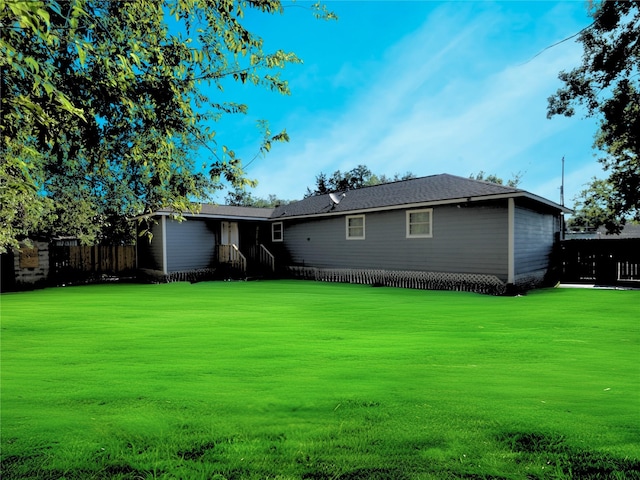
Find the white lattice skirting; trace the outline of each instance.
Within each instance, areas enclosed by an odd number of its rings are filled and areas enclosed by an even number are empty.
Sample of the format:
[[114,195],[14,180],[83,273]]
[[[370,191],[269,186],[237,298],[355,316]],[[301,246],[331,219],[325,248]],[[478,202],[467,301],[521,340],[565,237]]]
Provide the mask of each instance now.
[[472,274],[414,271],[402,271],[355,269],[326,269],[309,267],[290,266],[287,270],[292,277],[319,281],[361,284],[431,290],[443,290],[464,291],[495,295],[504,295],[507,290],[507,285],[494,275]]
[[202,269],[174,272],[166,274],[159,271],[145,269],[141,269],[142,277],[153,283],[191,282],[193,283],[201,281],[212,280],[215,278],[216,270],[215,268],[206,268]]

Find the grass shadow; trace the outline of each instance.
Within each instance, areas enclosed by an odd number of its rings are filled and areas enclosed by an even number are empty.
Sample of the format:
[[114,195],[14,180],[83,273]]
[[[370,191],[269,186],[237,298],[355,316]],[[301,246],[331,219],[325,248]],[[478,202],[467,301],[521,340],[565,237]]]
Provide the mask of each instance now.
[[[624,479],[629,480],[640,479],[640,459],[618,458],[608,453],[583,449],[569,444],[564,436],[537,432],[508,432],[498,436],[498,441],[505,447],[517,455],[516,461],[523,462],[529,462],[544,461],[548,466],[567,478],[579,478],[585,480],[608,479]],[[547,478],[547,474],[532,474],[528,477],[532,479]]]

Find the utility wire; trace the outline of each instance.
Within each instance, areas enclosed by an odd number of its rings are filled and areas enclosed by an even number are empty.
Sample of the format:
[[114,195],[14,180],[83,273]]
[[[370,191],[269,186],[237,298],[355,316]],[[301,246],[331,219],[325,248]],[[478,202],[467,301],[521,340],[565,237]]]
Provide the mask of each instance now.
[[542,54],[548,50],[568,41],[578,36],[587,30],[595,25],[597,21],[597,18],[589,25],[585,27],[576,33],[557,42],[553,44],[546,47],[535,55],[525,62],[519,65],[520,66],[525,65],[529,63]]

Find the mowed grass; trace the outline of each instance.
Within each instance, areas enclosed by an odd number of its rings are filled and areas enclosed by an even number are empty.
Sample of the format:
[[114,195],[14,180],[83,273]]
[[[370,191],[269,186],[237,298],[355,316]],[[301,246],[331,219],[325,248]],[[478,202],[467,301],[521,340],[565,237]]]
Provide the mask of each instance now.
[[468,479],[640,478],[640,291],[539,290],[520,297],[493,297],[466,293],[422,291],[297,281],[267,281],[153,285],[105,285],[61,288],[1,295],[1,409],[2,470],[4,479],[350,479]]

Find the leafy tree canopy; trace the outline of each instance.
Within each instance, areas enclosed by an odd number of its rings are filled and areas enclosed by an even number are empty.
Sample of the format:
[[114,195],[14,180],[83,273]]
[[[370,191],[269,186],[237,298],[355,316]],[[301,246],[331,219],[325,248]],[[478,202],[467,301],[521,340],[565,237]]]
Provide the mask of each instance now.
[[[571,116],[575,114],[577,105],[586,109],[586,115],[600,118],[600,125],[595,137],[594,147],[601,151],[603,155],[599,160],[609,175],[605,180],[593,181],[580,197],[586,200],[592,195],[602,207],[599,214],[591,218],[594,227],[605,225],[610,232],[617,232],[628,219],[640,221],[640,1],[611,1],[593,2],[591,6],[594,22],[579,33],[578,40],[582,43],[584,51],[582,64],[570,71],[561,71],[559,77],[564,85],[548,100],[548,116],[560,115]],[[588,209],[578,214],[588,217],[593,210]],[[578,210],[591,202],[578,202]]]
[[335,171],[330,177],[322,172],[316,176],[316,183],[313,190],[308,186],[305,197],[321,194],[325,194],[334,192],[351,190],[364,187],[397,181],[410,179],[417,177],[413,173],[408,172],[403,175],[397,174],[391,177],[373,174],[371,170],[364,165],[359,165],[348,172]]
[[[574,205],[575,213],[567,222],[567,229],[575,231],[583,231],[596,228],[607,223],[608,219],[614,217],[613,212],[610,211],[609,200],[613,194],[611,183],[605,180],[593,178],[589,185],[574,198],[575,206]],[[621,224],[616,226],[621,229]]]
[[[147,215],[159,208],[171,208],[177,212],[193,209],[194,201],[205,199],[225,181],[237,187],[248,183],[241,162],[232,149],[219,142],[211,125],[225,114],[246,113],[247,105],[222,100],[225,83],[234,81],[251,84],[288,95],[289,87],[279,71],[288,64],[301,62],[294,53],[278,50],[265,53],[261,37],[243,27],[244,14],[250,9],[265,14],[282,14],[286,8],[280,0],[132,0],[0,0],[0,67],[2,71],[0,143],[0,251],[17,246],[20,239],[35,234],[78,236],[84,243],[129,241],[131,229],[126,217]],[[264,123],[262,152],[268,152],[273,142],[288,140],[285,131],[273,135]],[[317,17],[334,18],[321,4],[311,7]],[[216,96],[203,95],[203,85],[218,87]]]

